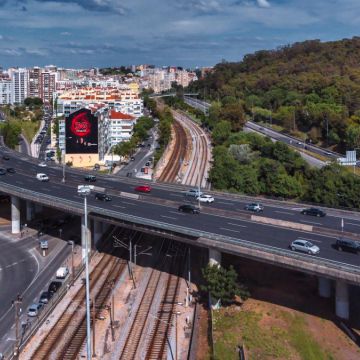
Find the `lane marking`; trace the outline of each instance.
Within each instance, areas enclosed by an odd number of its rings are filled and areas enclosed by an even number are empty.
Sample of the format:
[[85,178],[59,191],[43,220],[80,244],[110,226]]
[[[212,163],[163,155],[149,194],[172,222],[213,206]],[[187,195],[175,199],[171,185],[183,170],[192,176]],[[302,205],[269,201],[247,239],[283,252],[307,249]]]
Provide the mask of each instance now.
[[125,209],[126,207],[125,206],[117,205],[112,205],[113,207]]
[[348,222],[344,223],[345,226],[347,223],[347,225],[351,225],[360,227],[360,224],[356,224]]
[[313,222],[304,220],[300,220],[300,222],[312,224],[319,225],[324,225],[321,223]]
[[171,196],[182,197],[185,195],[183,194],[176,194],[170,193],[169,195]]
[[318,240],[304,238],[302,237],[298,238],[301,240],[311,241],[310,242],[322,243],[322,241]]
[[172,211],[168,211],[171,213],[177,215],[186,216],[186,215],[178,211],[179,212]]
[[216,203],[228,205],[231,205],[231,202],[230,202],[216,201]]
[[137,204],[125,201],[122,201],[122,203],[130,205],[135,205]]
[[178,220],[176,218],[168,216],[162,215],[159,216],[165,218],[166,218],[174,220]]
[[294,216],[296,214],[286,212],[284,211],[274,211],[274,212],[288,215]]
[[246,228],[248,226],[239,224],[231,223],[226,223],[229,225],[235,226],[242,227]]
[[242,233],[240,231],[236,230],[234,230],[220,227],[222,228],[219,229],[223,230],[237,233]]

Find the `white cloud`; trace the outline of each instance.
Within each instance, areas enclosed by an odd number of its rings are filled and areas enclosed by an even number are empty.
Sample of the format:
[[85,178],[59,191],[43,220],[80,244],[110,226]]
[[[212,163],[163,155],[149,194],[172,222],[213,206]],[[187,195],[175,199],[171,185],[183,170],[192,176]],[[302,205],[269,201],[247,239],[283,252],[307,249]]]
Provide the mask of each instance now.
[[269,2],[267,1],[269,0],[257,0],[257,3],[259,7],[265,8],[269,8],[271,6]]
[[61,32],[60,35],[65,36],[70,36],[71,34],[72,33],[68,32],[64,31],[66,32]]

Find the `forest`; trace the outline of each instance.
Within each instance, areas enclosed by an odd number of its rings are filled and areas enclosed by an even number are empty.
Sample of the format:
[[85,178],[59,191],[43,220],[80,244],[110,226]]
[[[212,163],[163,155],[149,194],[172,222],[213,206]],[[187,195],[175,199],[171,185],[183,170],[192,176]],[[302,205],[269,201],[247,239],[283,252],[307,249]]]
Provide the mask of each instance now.
[[213,104],[206,124],[211,129],[220,120],[228,121],[233,131],[240,130],[247,119],[277,125],[284,131],[319,145],[343,152],[360,146],[360,36],[355,38],[323,43],[319,40],[311,40],[281,47],[275,50],[264,50],[245,55],[242,61],[231,63],[224,61],[214,67],[213,71],[204,78],[191,84],[188,90],[197,92]]

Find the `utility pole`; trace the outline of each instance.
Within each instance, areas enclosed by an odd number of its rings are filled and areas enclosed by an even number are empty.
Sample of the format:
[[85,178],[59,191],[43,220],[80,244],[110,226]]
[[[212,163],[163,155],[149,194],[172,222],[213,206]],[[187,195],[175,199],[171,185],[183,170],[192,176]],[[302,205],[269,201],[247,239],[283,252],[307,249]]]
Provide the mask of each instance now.
[[92,310],[93,310],[92,314],[93,328],[93,351],[92,356],[95,357],[96,357],[95,344],[95,323],[96,317],[95,300],[95,296],[94,296],[92,304]]
[[65,175],[65,152],[66,151],[62,150],[62,157],[63,173],[62,181],[64,184],[66,180]]

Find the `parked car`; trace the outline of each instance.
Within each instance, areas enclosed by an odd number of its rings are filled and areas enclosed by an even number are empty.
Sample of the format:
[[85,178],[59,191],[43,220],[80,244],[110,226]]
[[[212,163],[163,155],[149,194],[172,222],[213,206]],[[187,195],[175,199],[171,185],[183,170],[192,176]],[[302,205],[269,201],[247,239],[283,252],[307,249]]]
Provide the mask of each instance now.
[[202,194],[202,195],[196,198],[196,200],[197,200],[201,202],[210,203],[214,202],[214,197],[210,195]]
[[44,182],[48,182],[49,181],[49,177],[46,174],[42,173],[38,173],[36,176],[36,178],[40,181]]
[[48,291],[50,293],[52,293],[52,295],[57,292],[60,287],[62,286],[62,282],[60,281],[53,281],[49,284]]
[[183,212],[195,214],[200,214],[200,209],[197,207],[191,204],[184,204],[180,206],[179,205],[178,211]]
[[258,203],[249,203],[251,204],[247,204],[244,208],[246,210],[255,212],[259,213],[257,212],[263,212],[264,208],[264,206],[262,204]]
[[307,253],[313,255],[319,254],[320,250],[321,249],[317,246],[311,243],[310,241],[301,239],[297,239],[291,243],[290,248],[293,251],[299,251]]
[[185,192],[185,196],[195,197],[196,198],[202,195],[203,195],[203,193],[197,189],[191,189]]
[[344,251],[343,250],[356,253],[360,253],[360,242],[359,242],[344,238],[339,238],[341,239],[337,239],[335,244],[335,248],[340,251]]
[[301,214],[306,215],[308,215],[320,217],[324,217],[326,214],[325,212],[319,209],[315,208],[306,208],[308,209],[303,209],[301,212]]
[[90,182],[95,182],[96,180],[96,176],[92,175],[85,175],[84,178],[85,181]]
[[6,170],[7,172],[12,174],[16,173],[15,169],[13,168],[7,168]]
[[95,195],[95,199],[103,201],[111,201],[112,199],[109,195],[102,193],[96,193]]
[[38,316],[40,311],[43,306],[42,302],[37,304],[33,304],[28,308],[27,315],[31,317],[35,317]]
[[69,273],[69,271],[67,267],[61,267],[57,270],[56,274],[56,278],[59,279],[65,279],[66,277]]
[[0,175],[5,175],[6,174],[6,170],[4,168],[0,168]]
[[43,291],[45,292],[42,292],[39,299],[39,303],[46,304],[48,303],[51,298],[51,296],[49,292],[47,291]]
[[150,162],[147,162],[146,161],[145,166],[149,167],[150,166]]
[[143,186],[139,186],[135,187],[135,191],[147,193],[151,192],[151,187],[147,185],[141,185]]
[[131,161],[135,161],[135,157],[131,157],[130,159]]
[[37,165],[40,167],[47,167],[47,164],[44,162],[42,162]]

